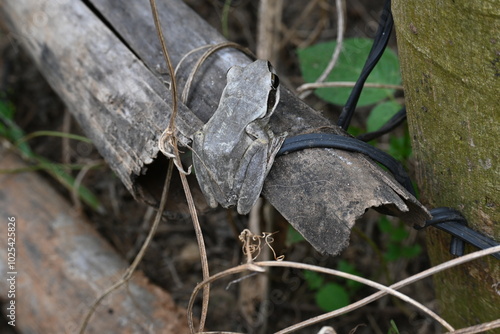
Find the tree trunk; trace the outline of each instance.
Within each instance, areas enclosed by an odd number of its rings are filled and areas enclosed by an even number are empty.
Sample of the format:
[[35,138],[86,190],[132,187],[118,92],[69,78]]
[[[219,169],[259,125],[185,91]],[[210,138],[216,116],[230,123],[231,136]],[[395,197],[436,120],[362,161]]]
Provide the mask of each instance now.
[[[471,228],[500,241],[500,176],[498,143],[500,139],[500,116],[498,95],[500,91],[500,1],[458,0],[432,0],[410,1],[394,0],[393,7],[408,114],[408,119],[417,165],[418,182],[424,203],[431,207],[447,206],[459,210],[467,219]],[[498,260],[490,256],[458,267],[435,277],[435,286],[441,312],[445,319],[457,327],[464,327],[500,318],[500,268]],[[435,229],[428,229],[428,251],[432,264],[438,264],[451,258],[448,249],[451,237]]]

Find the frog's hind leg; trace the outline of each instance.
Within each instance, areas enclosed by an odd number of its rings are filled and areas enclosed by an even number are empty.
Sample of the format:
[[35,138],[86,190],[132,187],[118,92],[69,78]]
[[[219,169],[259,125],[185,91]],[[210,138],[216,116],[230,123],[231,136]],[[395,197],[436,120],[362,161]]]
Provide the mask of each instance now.
[[[203,161],[203,158],[198,155],[198,153],[203,154],[202,148],[203,138],[201,133],[196,133],[193,142],[193,164],[199,185],[209,206],[213,208],[217,207],[218,202],[216,197],[220,197],[217,192],[220,193],[220,189],[213,189],[212,184],[217,184],[217,180],[218,181],[212,171],[211,172],[208,165],[207,167]],[[209,182],[210,179],[213,182]]]
[[256,140],[250,145],[245,153],[238,169],[238,173],[234,176],[236,180],[241,180],[238,192],[239,196],[237,206],[238,213],[243,215],[249,213],[249,212],[259,197],[262,190],[264,181],[267,175],[268,169],[268,145],[270,144],[263,140]]

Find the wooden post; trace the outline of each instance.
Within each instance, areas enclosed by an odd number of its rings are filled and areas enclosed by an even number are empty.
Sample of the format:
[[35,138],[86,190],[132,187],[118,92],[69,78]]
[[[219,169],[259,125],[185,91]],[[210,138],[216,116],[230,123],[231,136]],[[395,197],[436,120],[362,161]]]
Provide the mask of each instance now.
[[[474,0],[458,1],[408,1],[394,0],[393,7],[408,113],[408,119],[417,165],[418,182],[424,199],[431,207],[451,207],[460,211],[469,222],[469,227],[499,241],[500,237],[500,170],[499,166],[500,114],[498,99],[500,88],[500,9],[498,1],[488,2]],[[500,266],[497,259],[490,256],[451,269],[435,276],[436,295],[440,303],[442,316],[455,327],[466,327],[500,318]],[[428,250],[432,265],[437,265],[450,259],[449,248],[450,236],[434,228],[428,231]]]

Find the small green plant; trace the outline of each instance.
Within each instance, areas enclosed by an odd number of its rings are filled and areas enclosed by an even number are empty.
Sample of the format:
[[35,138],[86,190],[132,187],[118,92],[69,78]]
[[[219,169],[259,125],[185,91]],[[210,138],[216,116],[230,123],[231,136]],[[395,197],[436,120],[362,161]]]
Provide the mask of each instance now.
[[[68,189],[72,191],[76,185],[75,179],[64,170],[67,169],[79,169],[84,167],[80,165],[64,165],[52,162],[47,159],[36,154],[30,147],[27,142],[31,138],[44,135],[66,137],[86,142],[90,142],[90,140],[84,137],[59,132],[45,131],[41,131],[27,135],[24,132],[14,121],[15,109],[12,103],[4,98],[0,98],[0,137],[11,143],[12,147],[16,148],[25,160],[31,161],[34,165],[27,168],[12,170],[0,170],[0,173],[14,173],[41,170],[45,171]],[[95,210],[100,211],[102,207],[99,201],[88,188],[81,185],[77,188],[77,193],[81,200]]]
[[383,254],[385,260],[390,262],[391,261],[395,261],[402,258],[413,258],[417,256],[421,253],[421,247],[419,244],[409,245],[404,245],[403,241],[407,239],[409,235],[407,228],[403,222],[399,221],[398,224],[394,225],[384,216],[378,222],[378,227],[381,232],[386,233],[389,237],[389,241]]
[[[351,297],[362,285],[361,283],[354,281],[341,278],[337,278],[335,281],[326,281],[320,273],[305,270],[304,273],[304,278],[309,289],[309,290],[314,291],[316,304],[323,310],[327,312],[349,305]],[[293,244],[305,240],[302,235],[291,226],[289,226],[287,233],[287,240],[288,244]],[[344,260],[340,260],[337,265],[337,270],[347,273],[360,276],[360,274],[353,265]]]
[[391,319],[390,322],[391,327],[389,328],[388,333],[389,334],[400,334],[399,330],[397,326],[394,321],[394,320]]
[[[336,66],[327,77],[325,81],[346,81],[353,82],[357,80],[372,46],[374,40],[363,38],[349,38],[344,40],[342,50]],[[298,50],[299,63],[305,82],[314,82],[321,74],[326,67],[336,46],[336,42],[331,42],[321,43],[305,48]],[[387,49],[384,53],[379,62],[368,78],[366,82],[371,83],[399,85],[401,81],[398,57],[392,50]],[[345,87],[333,87],[329,88],[322,88],[315,90],[315,94],[322,99],[328,102],[338,105],[343,105],[346,101],[351,91],[351,88]],[[369,88],[365,88],[362,93],[358,102],[358,106],[365,106],[378,103],[394,95],[394,89]]]
[[390,101],[385,101],[377,104],[371,111],[366,121],[366,131],[369,132],[375,131],[382,127],[389,119],[393,116],[402,108],[402,104],[392,100],[388,100]]
[[[304,271],[304,277],[309,289],[315,293],[315,302],[322,310],[327,312],[335,310],[350,304],[351,296],[362,286],[359,282],[338,278],[334,281],[326,281],[321,275],[316,272],[310,271]],[[340,260],[337,266],[337,270],[359,276],[359,273],[353,265],[344,260]]]

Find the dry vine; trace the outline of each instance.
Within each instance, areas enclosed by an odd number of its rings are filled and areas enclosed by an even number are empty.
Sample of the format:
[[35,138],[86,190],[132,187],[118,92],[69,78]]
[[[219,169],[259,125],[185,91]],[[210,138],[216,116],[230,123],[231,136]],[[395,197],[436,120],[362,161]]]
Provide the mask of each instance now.
[[[155,0],[150,0],[152,14],[164,56],[171,78],[171,83],[170,88],[173,102],[172,109],[172,114],[168,126],[163,133],[159,141],[159,149],[170,158],[167,174],[164,185],[158,210],[151,228],[139,252],[132,263],[121,278],[100,295],[96,299],[89,308],[88,312],[85,316],[79,329],[79,333],[84,333],[91,317],[94,313],[98,305],[111,293],[128,282],[137,268],[152,240],[160,223],[167,200],[169,187],[173,171],[173,165],[175,164],[179,172],[198,241],[202,264],[203,278],[206,280],[209,276],[208,264],[205,245],[194,202],[186,177],[187,172],[184,171],[177,146],[177,141],[175,127],[175,120],[178,111],[177,88],[174,69],[172,65],[164,39]],[[200,330],[203,328],[208,308],[209,296],[209,285],[204,285],[202,313],[200,319]],[[174,155],[166,154],[174,151]]]
[[[390,294],[410,303],[439,322],[452,333],[476,333],[474,332],[465,332],[461,330],[457,331],[443,319],[427,308],[413,299],[397,291],[396,290],[422,279],[453,267],[500,251],[500,246],[496,246],[488,249],[478,251],[441,264],[433,267],[420,273],[405,279],[388,287],[370,280],[357,276],[331,269],[301,263],[282,261],[266,261],[244,264],[224,271],[216,274],[196,286],[193,292],[188,305],[188,318],[190,325],[191,333],[203,334],[209,332],[195,332],[193,325],[193,316],[192,312],[195,298],[198,293],[204,286],[224,277],[247,271],[259,273],[264,273],[266,267],[286,267],[300,269],[310,270],[353,280],[380,290],[380,291],[365,298],[340,309],[312,318],[284,329],[275,334],[285,334],[290,333],[319,322],[330,319],[357,309],[386,295]],[[487,324],[489,329],[500,327],[500,321],[496,321]]]
[[[319,84],[323,83],[335,66],[338,60],[343,47],[343,43],[345,28],[345,5],[344,0],[336,0],[337,24],[337,43],[335,49],[327,66],[324,70],[322,74],[316,80],[315,84]],[[297,88],[297,92],[303,92],[299,97],[303,99],[307,97],[311,92],[311,91],[303,88],[303,85]],[[313,89],[312,87],[307,89]]]

